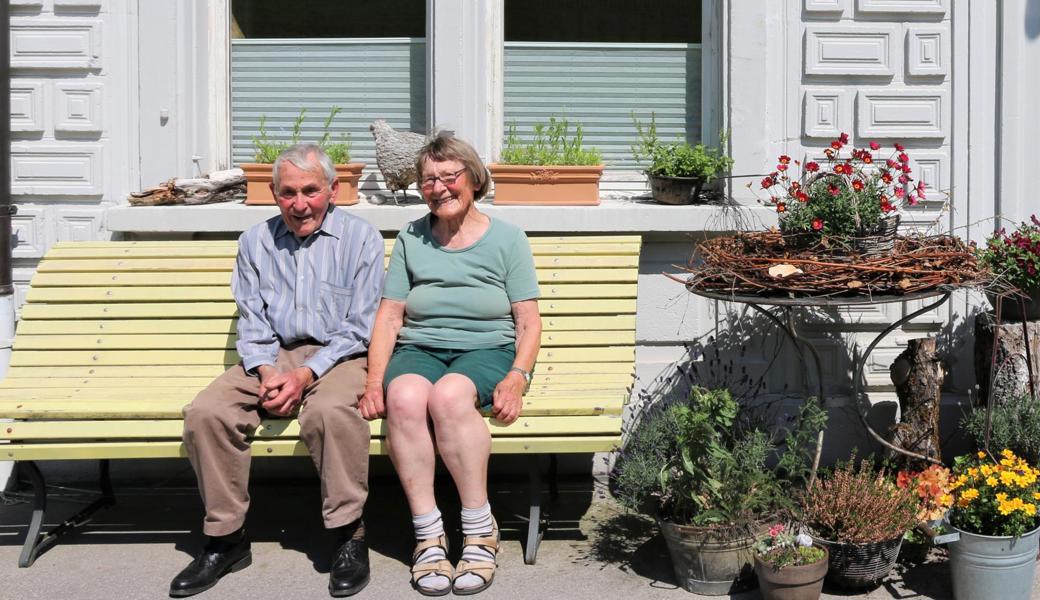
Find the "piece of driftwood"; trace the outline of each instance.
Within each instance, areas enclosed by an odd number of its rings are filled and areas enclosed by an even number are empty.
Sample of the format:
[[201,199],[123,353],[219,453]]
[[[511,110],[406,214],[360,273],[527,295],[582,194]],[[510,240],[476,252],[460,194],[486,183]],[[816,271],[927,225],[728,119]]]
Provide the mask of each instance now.
[[[944,369],[936,351],[936,340],[932,338],[909,339],[907,347],[895,360],[890,368],[890,376],[895,385],[900,407],[901,420],[890,429],[890,441],[896,446],[932,459],[941,459],[939,431],[939,408],[941,389],[944,378]],[[928,464],[918,460],[906,465],[913,470],[924,469]]]
[[[984,406],[992,392],[994,403],[998,405],[1012,398],[1016,398],[1030,393],[1029,374],[1026,367],[1027,357],[1031,358],[1034,385],[1040,388],[1040,321],[1020,322],[1006,322],[996,326],[994,314],[990,312],[979,315],[975,320],[974,335],[974,357],[976,377],[979,382],[979,403]],[[993,381],[990,381],[992,360],[994,349],[994,336],[996,336],[996,358]],[[1028,328],[1029,352],[1026,347],[1023,327]]]
[[245,178],[241,169],[236,168],[227,170],[214,172],[203,178],[173,178],[161,185],[138,192],[131,193],[127,199],[132,206],[149,206],[183,204],[188,205],[205,204],[230,201],[245,191]]

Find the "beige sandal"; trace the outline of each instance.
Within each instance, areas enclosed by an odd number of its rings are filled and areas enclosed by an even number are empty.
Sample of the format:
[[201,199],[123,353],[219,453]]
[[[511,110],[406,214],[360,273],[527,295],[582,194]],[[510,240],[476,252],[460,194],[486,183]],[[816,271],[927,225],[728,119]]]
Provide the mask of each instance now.
[[[499,552],[500,533],[497,522],[493,522],[492,533],[487,537],[475,536],[465,536],[463,542],[463,547],[472,545],[479,547],[496,557],[494,561],[478,561],[472,562],[464,559],[460,560],[455,569],[455,575],[452,586],[452,590],[455,595],[472,595],[486,590],[493,582],[497,566],[497,556]],[[483,580],[483,584],[470,588],[460,588],[455,585],[455,581],[464,574],[472,574]]]
[[413,588],[421,594],[427,596],[444,596],[452,591],[452,584],[440,589],[434,589],[421,586],[421,582],[425,577],[434,576],[443,576],[450,582],[454,582],[454,570],[452,564],[446,558],[435,561],[416,563],[417,559],[429,548],[440,547],[447,557],[447,546],[446,539],[443,535],[438,537],[418,541],[412,556],[411,581]]

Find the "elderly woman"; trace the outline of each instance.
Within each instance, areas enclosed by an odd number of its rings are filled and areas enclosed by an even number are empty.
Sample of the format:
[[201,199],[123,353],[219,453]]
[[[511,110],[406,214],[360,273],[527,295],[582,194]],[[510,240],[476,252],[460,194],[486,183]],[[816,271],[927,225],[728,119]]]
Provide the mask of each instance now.
[[[387,416],[389,453],[401,480],[412,513],[417,545],[413,555],[412,584],[423,595],[474,594],[491,586],[495,572],[500,534],[487,499],[487,475],[491,438],[482,411],[508,425],[517,419],[540,344],[541,324],[537,304],[539,293],[530,246],[522,229],[479,212],[475,203],[489,188],[488,174],[475,150],[468,143],[446,134],[432,139],[418,154],[416,165],[422,194],[431,212],[402,229],[394,246],[371,340],[366,391],[358,407],[365,419]],[[434,495],[435,454],[439,453],[460,492],[463,541],[460,562],[452,568],[441,517]]]

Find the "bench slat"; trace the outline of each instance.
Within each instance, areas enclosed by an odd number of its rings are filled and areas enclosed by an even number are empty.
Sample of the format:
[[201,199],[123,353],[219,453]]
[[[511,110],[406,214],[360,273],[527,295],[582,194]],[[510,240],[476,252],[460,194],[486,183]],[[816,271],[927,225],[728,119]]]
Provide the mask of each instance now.
[[[11,377],[0,383],[0,390],[17,388],[30,390],[48,388],[88,388],[92,387],[118,389],[130,386],[138,386],[148,389],[169,387],[202,389],[212,381],[213,375],[172,377],[141,375],[134,377],[106,377],[89,375],[84,377],[68,377],[58,376],[46,378],[32,377]],[[628,372],[613,374],[597,373],[593,374],[577,373],[546,374],[535,372],[530,389],[535,390],[540,387],[550,386],[560,389],[588,389],[591,384],[620,387],[630,384],[632,380],[630,368]]]
[[[85,387],[71,388],[42,388],[41,389],[0,387],[0,400],[15,401],[25,403],[39,401],[73,403],[80,400],[85,401],[96,400],[151,403],[160,402],[177,402],[182,406],[191,401],[204,386],[198,387],[181,386],[177,387],[148,387],[139,385],[126,388]],[[530,397],[539,399],[582,398],[603,398],[620,397],[627,391],[627,386],[619,384],[584,384],[567,387],[548,386]]]
[[[183,407],[193,398],[180,397],[169,399],[147,395],[128,400],[120,399],[58,398],[32,399],[0,399],[0,412],[6,417],[17,419],[52,420],[93,419],[181,419]],[[609,394],[597,395],[581,395],[531,396],[525,397],[522,409],[523,416],[614,414],[620,414],[628,395],[625,391],[618,389]]]
[[[532,243],[579,244],[593,243],[614,244],[637,243],[641,242],[641,237],[637,235],[545,235],[538,233],[531,233],[527,235]],[[236,247],[238,242],[234,240],[136,240],[117,242],[123,245],[135,248],[164,247],[164,248],[191,247],[208,245],[217,246],[226,245]],[[86,240],[82,241],[61,241],[54,244],[53,248],[57,249],[76,248],[101,248],[109,246],[114,242],[99,240]],[[383,240],[387,246],[392,245],[394,238],[390,237]]]
[[[189,303],[150,302],[144,303],[94,304],[42,304],[26,303],[22,308],[22,319],[68,319],[72,318],[95,319],[127,319],[167,317],[172,318],[229,317],[237,315],[237,308],[234,302],[193,302]],[[539,310],[542,316],[561,315],[634,314],[636,307],[635,298],[625,299],[588,300],[546,299],[539,300]]]
[[[234,258],[165,258],[85,259],[81,260],[49,258],[45,257],[37,267],[39,272],[90,272],[111,273],[134,272],[181,272],[204,271],[231,271],[234,262]],[[535,255],[534,260],[536,268],[638,268],[639,254],[623,255],[609,254],[611,255],[577,255],[567,256]]]
[[[57,439],[90,441],[99,440],[181,439],[184,423],[178,419],[159,420],[127,420],[123,421],[103,420],[43,421],[7,423],[0,427],[0,439],[21,441]],[[621,434],[621,420],[619,416],[568,416],[557,415],[550,417],[522,417],[508,427],[491,418],[484,418],[494,436],[536,436],[565,434],[582,435],[598,435]],[[300,425],[297,419],[265,420],[249,436],[254,439],[267,438],[300,438]],[[386,424],[383,419],[370,422],[370,434],[375,437],[386,437]]]
[[[234,334],[237,329],[234,320],[226,318],[198,319],[169,319],[147,319],[117,320],[105,319],[20,321],[17,331],[19,336],[35,335],[94,334],[98,333],[117,334],[131,334],[146,331],[152,334],[180,333],[185,334],[217,333]],[[635,328],[635,315],[553,316],[543,319],[543,331],[624,331],[633,332]]]
[[[233,242],[229,244],[219,244],[211,242],[200,242],[193,246],[144,246],[126,247],[122,244],[113,244],[91,247],[73,247],[57,246],[48,251],[48,258],[75,260],[110,259],[185,258],[234,258],[237,253],[237,244]],[[530,244],[533,255],[571,256],[616,255],[637,255],[640,248],[639,243],[627,242],[604,243],[588,241],[581,243],[560,243],[535,239]],[[392,248],[393,240],[387,240],[384,251],[387,255]]]
[[[37,272],[32,279],[32,287],[98,287],[119,285],[124,286],[208,286],[219,285],[230,286],[231,275],[230,271],[200,271],[184,273],[164,272],[127,272],[119,273],[81,272]],[[564,269],[542,268],[536,270],[537,279],[543,284],[554,283],[576,283],[587,282],[596,283],[635,282],[634,273],[629,269],[592,268],[588,269]]]
[[[146,378],[152,376],[155,372],[134,366],[92,365],[81,365],[59,366],[54,365],[34,366],[21,366],[13,365],[8,372],[7,379],[0,383],[0,388],[8,381],[27,378],[64,377],[134,377]],[[625,374],[631,376],[634,369],[633,363],[624,361],[612,362],[597,362],[599,363],[577,362],[572,363],[564,362],[536,366],[534,377],[544,377],[550,381],[557,375],[567,376],[574,374],[586,375],[607,374]],[[215,377],[232,365],[211,365],[172,365],[164,366],[161,372],[163,376],[202,376]]]
[[[7,460],[74,460],[97,459],[180,458],[187,457],[182,443],[175,441],[156,441],[152,442],[105,442],[71,443],[7,444],[0,448],[0,456]],[[548,436],[544,437],[492,437],[492,452],[498,454],[591,453],[609,451],[620,445],[620,436]],[[255,440],[252,445],[252,456],[309,456],[305,446],[301,441],[281,440]],[[370,452],[374,455],[384,455],[388,453],[385,440],[381,438],[373,438],[370,443]]]
[[[41,350],[22,350],[12,354],[11,366],[86,365],[131,365],[146,366],[223,364],[229,367],[238,361],[237,351],[229,350],[198,349],[194,350],[100,350],[96,351],[72,350],[45,351]],[[579,360],[591,362],[616,362],[634,359],[634,347],[578,347],[547,348],[539,354],[539,365],[557,362],[573,362]]]
[[[139,286],[71,287],[53,288],[49,287],[31,288],[26,297],[26,303],[87,303],[150,302],[192,302],[203,301],[214,302],[233,301],[231,289],[226,285],[213,286],[178,286],[156,287]],[[542,299],[565,298],[636,298],[636,284],[611,283],[607,284],[563,284],[553,283],[540,285]]]
[[[57,336],[51,335],[19,335],[14,345],[15,350],[71,350],[156,349],[232,349],[236,347],[237,335],[230,334],[164,333],[153,332],[143,327],[137,334],[102,334],[84,335],[74,334]],[[562,332],[546,331],[541,334],[542,347],[623,345],[634,343],[632,331],[609,331],[591,330],[584,332],[576,331]]]

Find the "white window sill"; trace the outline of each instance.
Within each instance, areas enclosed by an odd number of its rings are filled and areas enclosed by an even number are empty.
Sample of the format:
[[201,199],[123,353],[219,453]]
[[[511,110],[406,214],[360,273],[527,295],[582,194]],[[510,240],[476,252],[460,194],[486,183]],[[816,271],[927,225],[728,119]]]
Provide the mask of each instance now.
[[[764,206],[710,205],[667,206],[637,199],[602,198],[600,206],[496,206],[487,201],[479,203],[480,211],[510,222],[529,232],[607,232],[630,233],[709,231],[727,231],[768,228],[776,224],[776,212]],[[110,232],[141,233],[239,232],[278,213],[275,206],[247,206],[237,203],[221,203],[212,205],[143,207],[118,206],[107,209],[105,219],[106,227]],[[427,211],[425,204],[415,203],[405,205],[375,204],[363,200],[357,204],[344,209],[369,221],[381,231],[397,231],[407,223],[423,216]]]

